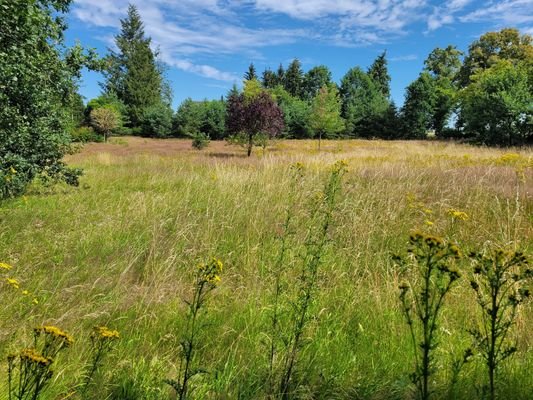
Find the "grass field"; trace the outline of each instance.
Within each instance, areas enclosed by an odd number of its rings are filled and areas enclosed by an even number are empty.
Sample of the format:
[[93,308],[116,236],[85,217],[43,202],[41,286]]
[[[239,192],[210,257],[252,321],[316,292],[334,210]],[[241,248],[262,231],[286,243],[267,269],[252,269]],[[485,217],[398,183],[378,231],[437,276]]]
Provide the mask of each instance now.
[[[263,399],[269,340],[268,330],[274,280],[271,269],[279,252],[281,231],[291,194],[291,164],[302,162],[305,175],[299,184],[291,230],[294,242],[303,244],[308,227],[310,204],[322,188],[330,167],[337,160],[346,160],[348,167],[319,273],[319,285],[297,372],[300,384],[293,396],[300,399],[412,399],[409,374],[413,368],[408,330],[399,308],[399,271],[390,259],[393,253],[405,252],[409,233],[419,229],[457,243],[463,251],[499,248],[520,249],[531,255],[533,251],[533,150],[480,148],[443,142],[325,141],[320,152],[313,141],[278,141],[265,150],[256,149],[249,159],[241,148],[215,142],[201,152],[191,149],[190,141],[119,138],[108,144],[91,144],[66,159],[67,163],[85,169],[80,188],[34,186],[26,197],[0,203],[0,260],[13,266],[11,273],[31,295],[25,296],[6,285],[0,286],[0,358],[30,343],[33,327],[44,323],[60,326],[74,337],[76,343],[57,360],[53,381],[45,398],[64,399],[79,380],[89,353],[89,334],[93,326],[103,324],[120,331],[121,337],[88,397],[96,399],[167,399],[171,391],[162,380],[176,376],[179,343],[185,327],[186,300],[190,295],[196,266],[214,256],[222,260],[225,267],[221,283],[208,302],[199,360],[208,373],[195,377],[193,399]],[[435,398],[479,399],[486,373],[478,356],[463,369],[455,394],[448,394],[450,364],[471,342],[466,330],[475,318],[476,304],[467,279],[463,279],[447,300],[439,333],[438,368],[434,378]],[[498,390],[502,399],[530,399],[533,392],[533,308],[530,302],[521,308],[512,335],[519,349],[500,373]],[[298,255],[294,254],[284,266],[287,292],[296,280]],[[0,399],[5,390],[5,362],[0,373]],[[450,209],[466,213],[466,219],[453,218]],[[468,276],[469,263],[460,264],[463,275]]]

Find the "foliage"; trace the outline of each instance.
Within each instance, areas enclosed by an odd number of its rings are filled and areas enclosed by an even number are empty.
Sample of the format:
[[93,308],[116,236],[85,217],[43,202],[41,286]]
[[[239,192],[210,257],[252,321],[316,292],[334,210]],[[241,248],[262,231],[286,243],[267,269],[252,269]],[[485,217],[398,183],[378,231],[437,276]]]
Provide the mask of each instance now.
[[247,145],[247,155],[251,155],[254,138],[256,136],[262,134],[272,137],[279,135],[282,131],[284,127],[283,114],[280,108],[268,93],[263,91],[256,95],[244,92],[238,95],[232,95],[228,98],[227,105],[227,113],[226,126],[229,133],[234,135],[245,134]]
[[433,115],[437,96],[434,78],[427,72],[422,72],[416,80],[409,85],[406,90],[405,101],[401,111],[403,137],[409,139],[422,139],[426,138],[428,130],[432,127],[433,121]]
[[391,78],[388,72],[386,56],[386,51],[385,51],[377,57],[368,69],[367,73],[383,96],[388,99],[390,96],[390,82]]
[[145,108],[142,117],[140,121],[140,125],[142,129],[142,135],[150,137],[163,138],[170,136],[172,132],[173,116],[173,111],[167,104],[159,103]]
[[119,52],[112,51],[108,58],[108,66],[105,72],[105,79],[104,88],[106,93],[114,94],[126,105],[129,119],[132,126],[139,126],[146,108],[156,105],[162,101],[162,72],[156,63],[156,56],[150,47],[152,39],[145,37],[143,23],[136,7],[129,4],[127,17],[121,21],[121,33],[114,38]]
[[434,372],[435,364],[434,353],[438,343],[436,335],[440,316],[444,300],[460,276],[458,271],[452,266],[454,261],[460,257],[459,250],[454,244],[445,243],[441,238],[425,235],[418,232],[410,235],[409,257],[398,256],[394,258],[410,277],[411,283],[401,283],[400,288],[400,299],[404,315],[410,331],[415,362],[415,370],[411,377],[418,390],[419,398],[423,400],[429,399],[432,391],[430,387],[430,378]]
[[204,133],[198,133],[193,136],[192,144],[192,147],[198,150],[201,150],[205,148],[209,145],[210,140],[209,136]]
[[82,395],[82,396],[86,394],[89,387],[93,381],[95,375],[102,366],[102,363],[105,356],[112,351],[115,343],[120,337],[119,332],[115,330],[112,330],[105,326],[95,326],[90,337],[91,343],[91,359],[82,387],[79,391]]
[[122,101],[118,99],[116,95],[112,93],[104,93],[99,96],[95,98],[90,100],[87,104],[84,111],[85,119],[85,124],[90,125],[91,122],[90,117],[92,110],[103,107],[107,108],[111,108],[119,114],[120,118],[118,130],[119,129],[128,124],[127,110],[126,107]]
[[493,145],[519,145],[525,143],[533,137],[533,110],[531,106],[533,87],[528,79],[528,71],[524,65],[514,65],[508,61],[501,61],[490,68],[474,76],[471,83],[463,92],[461,98],[461,119],[464,125],[464,130],[467,135],[472,135],[480,142]]
[[199,341],[199,333],[203,327],[199,320],[201,311],[204,311],[206,302],[212,291],[216,289],[221,280],[220,275],[223,269],[223,265],[220,260],[213,258],[212,260],[199,266],[196,273],[192,299],[187,302],[188,306],[187,322],[184,337],[181,343],[180,365],[177,378],[174,381],[169,379],[165,382],[172,386],[178,395],[180,400],[185,400],[188,398],[190,379],[196,375],[202,372],[201,366],[192,364],[197,362],[197,353],[201,348],[201,344]]
[[196,102],[189,98],[184,100],[178,109],[174,117],[173,126],[173,131],[174,135],[179,136],[193,137],[199,133],[203,133],[213,139],[219,140],[225,138],[226,134],[225,126],[226,112],[226,104],[224,100],[207,100]]
[[262,84],[265,89],[271,89],[275,87],[278,83],[278,81],[276,73],[269,69],[265,69],[262,74],[261,84],[262,82]]
[[97,134],[93,128],[89,126],[82,126],[71,132],[72,141],[81,143],[96,142],[103,142],[104,140],[103,136]]
[[497,32],[487,32],[469,46],[468,53],[459,72],[458,79],[461,86],[466,87],[472,81],[472,77],[490,68],[494,65],[503,60],[507,60],[514,65],[521,63],[527,63],[531,67],[533,63],[533,40],[532,36],[527,34],[521,35],[518,29],[512,28],[505,28]]
[[330,239],[328,233],[332,224],[344,173],[346,172],[346,162],[338,161],[332,168],[330,174],[322,192],[318,194],[315,208],[312,212],[308,227],[308,233],[306,237],[305,249],[302,258],[302,264],[296,287],[296,299],[291,303],[292,314],[290,319],[285,347],[285,352],[282,356],[279,386],[279,397],[284,400],[293,398],[295,368],[304,344],[304,337],[307,326],[313,317],[311,308],[317,297],[319,271],[326,248]]
[[318,134],[319,140],[319,148],[322,135],[328,137],[333,136],[340,132],[344,129],[344,122],[340,114],[341,112],[341,105],[337,86],[331,85],[329,86],[323,86],[319,91],[313,100],[310,113],[309,124],[310,128],[314,135]]
[[90,114],[91,124],[95,130],[103,135],[104,141],[106,143],[108,137],[114,129],[116,129],[119,125],[120,116],[115,110],[114,108],[100,107],[102,108],[93,109]]
[[47,387],[53,375],[51,365],[61,351],[69,347],[73,342],[72,337],[55,326],[43,326],[34,329],[34,347],[26,348],[17,353],[8,356],[8,399],[27,400],[37,400]]
[[473,276],[471,280],[471,287],[475,291],[480,313],[480,323],[473,327],[470,331],[474,339],[474,345],[480,352],[485,362],[487,369],[489,381],[489,399],[494,400],[496,397],[496,389],[495,382],[496,374],[502,362],[516,352],[517,348],[513,345],[509,345],[509,332],[516,319],[518,306],[531,295],[527,285],[533,279],[533,270],[529,268],[528,259],[520,252],[506,252],[499,250],[488,254],[473,253],[469,256],[473,263]]
[[[68,131],[72,126],[72,107],[76,91],[76,81],[83,66],[97,68],[96,58],[93,52],[84,53],[79,44],[66,51],[63,40],[63,32],[66,28],[63,16],[71,5],[71,0],[37,1],[15,0],[1,3],[0,28],[0,199],[22,194],[35,177],[64,181],[76,186],[82,171],[66,167],[61,158],[69,151],[70,137]],[[17,170],[16,174],[9,174],[10,170]]]
[[382,94],[371,78],[363,71],[358,66],[349,70],[346,75],[342,78],[340,91],[342,102],[342,115],[346,122],[346,135],[354,137],[364,137],[369,134],[368,127],[373,119],[381,117],[388,107],[388,100]]
[[302,98],[311,101],[319,93],[320,89],[325,86],[329,86],[333,84],[331,72],[327,66],[322,65],[311,68],[305,75],[303,83]]
[[298,59],[294,59],[289,65],[283,76],[283,84],[286,91],[290,94],[295,97],[302,97],[304,75],[302,70],[300,61]]
[[449,120],[451,113],[457,102],[457,93],[456,78],[462,63],[459,57],[463,54],[453,46],[447,46],[445,49],[435,48],[429,55],[425,61],[425,70],[431,73],[435,80],[436,93],[432,119],[432,126],[437,136],[442,137]]
[[284,122],[284,136],[291,138],[309,138],[311,133],[309,128],[310,106],[308,102],[295,97],[289,94],[281,85],[277,85],[275,88],[269,91],[276,101],[281,110],[282,110]]
[[244,76],[244,80],[257,80],[258,78],[255,67],[253,63],[250,63],[249,67],[247,71]]

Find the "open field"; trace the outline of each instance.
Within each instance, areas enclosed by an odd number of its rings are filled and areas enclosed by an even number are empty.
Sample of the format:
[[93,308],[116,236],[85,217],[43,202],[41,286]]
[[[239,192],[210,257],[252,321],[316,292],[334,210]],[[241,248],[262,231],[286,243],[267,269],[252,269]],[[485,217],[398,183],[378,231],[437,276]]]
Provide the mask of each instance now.
[[[106,325],[122,333],[116,349],[107,360],[100,385],[93,387],[93,399],[167,399],[170,392],[162,380],[175,376],[179,343],[185,320],[185,299],[190,295],[195,267],[213,256],[223,260],[225,267],[221,283],[209,301],[201,357],[208,372],[195,378],[195,399],[262,399],[269,339],[266,333],[274,283],[271,269],[279,252],[281,232],[293,186],[290,166],[298,161],[304,164],[304,176],[299,186],[291,229],[295,242],[305,242],[310,204],[322,187],[332,163],[345,159],[348,167],[320,271],[319,288],[313,310],[315,317],[306,331],[306,346],[297,370],[301,382],[296,399],[401,399],[413,397],[408,376],[413,367],[407,327],[399,310],[399,272],[390,255],[405,251],[409,232],[419,229],[458,243],[464,253],[486,247],[518,249],[533,254],[533,151],[480,148],[442,142],[324,141],[320,153],[315,141],[280,141],[265,150],[256,148],[249,159],[241,148],[214,141],[203,151],[192,150],[190,141],[119,138],[108,144],[91,144],[67,158],[67,164],[84,168],[80,188],[35,186],[26,197],[0,203],[0,260],[14,266],[11,274],[38,299],[39,305],[5,285],[0,286],[0,358],[30,342],[33,327],[44,323],[58,325],[75,337],[76,343],[56,362],[54,379],[46,398],[65,398],[80,375],[89,351],[89,332],[94,325]],[[463,279],[448,299],[439,331],[438,370],[435,376],[436,398],[448,398],[449,365],[471,343],[466,328],[472,323],[477,307],[467,279]],[[531,302],[520,309],[513,335],[520,351],[508,361],[498,380],[501,399],[527,399],[533,392],[533,309]],[[461,375],[455,398],[478,399],[485,376],[479,357],[467,365]],[[297,275],[297,254],[285,264],[288,285]],[[451,217],[451,208],[468,214],[465,221]],[[5,392],[4,365],[1,370],[0,395]],[[459,266],[467,277],[469,266],[466,261]]]

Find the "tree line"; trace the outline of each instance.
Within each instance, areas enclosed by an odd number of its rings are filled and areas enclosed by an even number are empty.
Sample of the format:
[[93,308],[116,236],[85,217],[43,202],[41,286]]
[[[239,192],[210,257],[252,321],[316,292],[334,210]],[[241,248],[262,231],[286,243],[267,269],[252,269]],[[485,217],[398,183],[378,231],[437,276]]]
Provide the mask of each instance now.
[[[171,107],[172,93],[165,75],[165,68],[145,31],[136,6],[129,5],[127,16],[121,22],[121,31],[115,38],[116,48],[102,58],[78,45],[68,49],[64,44],[65,16],[73,0],[38,1],[12,0],[2,5],[0,18],[0,78],[0,198],[19,195],[36,176],[45,182],[65,181],[76,186],[81,171],[69,168],[61,161],[73,141],[105,140],[111,134],[129,134],[156,137],[193,137],[199,143],[212,139],[234,139],[247,145],[248,149],[274,135],[290,138],[337,138],[425,139],[431,133],[440,138],[454,137],[491,145],[519,145],[531,143],[533,135],[533,37],[510,28],[484,34],[470,45],[466,55],[453,46],[434,49],[425,60],[423,72],[406,88],[404,105],[398,109],[390,97],[390,79],[385,52],[379,55],[367,70],[352,67],[337,84],[327,66],[321,65],[304,72],[297,58],[285,68],[282,64],[276,70],[266,69],[259,77],[253,63],[245,73],[243,89],[233,88],[221,99],[199,101],[186,99],[175,112]],[[103,72],[102,94],[85,105],[77,90],[83,67]]]
[[135,7],[130,5],[127,18],[122,21],[122,32],[115,38],[119,52],[109,55],[102,96],[90,101],[84,113],[86,124],[90,125],[92,108],[111,107],[119,116],[114,132],[138,134],[155,137],[188,137],[220,140],[242,136],[250,148],[253,139],[277,135],[287,138],[340,138],[423,139],[429,137],[466,139],[489,145],[520,145],[530,142],[532,137],[533,67],[533,52],[532,37],[512,28],[486,33],[472,43],[465,54],[452,45],[434,49],[426,58],[422,72],[406,89],[404,105],[398,109],[390,95],[390,81],[386,52],[381,53],[366,71],[357,66],[350,69],[337,84],[333,81],[331,72],[326,65],[315,66],[304,73],[299,59],[294,59],[286,68],[281,64],[274,70],[267,68],[259,75],[253,62],[244,74],[242,91],[235,86],[221,99],[197,101],[187,97],[174,113],[170,106],[170,93],[165,87],[162,69],[156,61],[157,54],[150,51],[150,39],[145,36],[141,19]]

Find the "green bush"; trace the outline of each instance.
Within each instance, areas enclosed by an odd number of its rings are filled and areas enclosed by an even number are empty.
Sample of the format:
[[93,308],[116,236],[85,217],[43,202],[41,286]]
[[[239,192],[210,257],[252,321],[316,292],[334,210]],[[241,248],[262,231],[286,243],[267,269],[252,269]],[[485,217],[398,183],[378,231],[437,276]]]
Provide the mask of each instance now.
[[71,132],[72,141],[80,143],[97,142],[103,142],[103,137],[94,131],[93,127],[83,126],[76,129]]
[[140,121],[141,123],[142,135],[150,137],[163,138],[170,136],[172,131],[172,125],[173,113],[171,108],[164,104],[159,104],[150,107],[145,110]]
[[198,133],[194,135],[193,136],[192,147],[198,150],[201,150],[209,145],[210,141],[210,140],[209,136],[204,133]]

